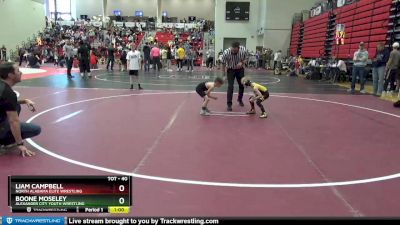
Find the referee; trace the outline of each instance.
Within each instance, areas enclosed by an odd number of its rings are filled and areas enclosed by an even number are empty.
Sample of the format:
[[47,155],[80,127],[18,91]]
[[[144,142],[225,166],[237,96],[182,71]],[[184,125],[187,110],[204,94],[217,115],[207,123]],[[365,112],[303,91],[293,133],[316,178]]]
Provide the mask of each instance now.
[[245,47],[241,46],[239,42],[234,42],[231,47],[225,50],[223,54],[222,59],[223,66],[222,67],[225,80],[226,78],[226,72],[227,71],[228,87],[227,96],[227,111],[232,111],[232,102],[234,87],[234,79],[236,78],[239,88],[238,102],[240,106],[244,106],[242,99],[243,98],[244,88],[243,83],[242,85],[241,80],[244,76],[244,66],[247,62],[248,58],[248,53]]

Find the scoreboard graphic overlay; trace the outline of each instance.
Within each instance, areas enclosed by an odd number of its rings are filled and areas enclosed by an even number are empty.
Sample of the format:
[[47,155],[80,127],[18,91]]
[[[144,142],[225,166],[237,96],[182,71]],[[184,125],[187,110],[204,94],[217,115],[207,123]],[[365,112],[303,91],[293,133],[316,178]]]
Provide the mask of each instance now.
[[28,212],[37,213],[65,213],[69,212],[74,213],[128,213],[132,204],[131,185],[131,177],[127,176],[8,176],[9,192],[8,204],[12,212],[19,213],[24,213]]

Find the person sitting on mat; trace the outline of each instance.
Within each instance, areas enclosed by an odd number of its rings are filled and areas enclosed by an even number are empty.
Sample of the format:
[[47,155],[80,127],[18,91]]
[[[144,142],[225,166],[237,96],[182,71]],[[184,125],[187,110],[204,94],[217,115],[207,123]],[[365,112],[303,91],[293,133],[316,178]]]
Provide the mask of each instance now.
[[267,118],[268,115],[265,110],[262,104],[262,102],[269,98],[269,95],[268,88],[257,83],[250,81],[249,77],[243,77],[241,81],[244,86],[253,88],[254,96],[249,97],[249,101],[251,106],[251,110],[246,113],[249,114],[256,114],[254,103],[255,101],[259,107],[260,108],[262,113],[261,112],[260,118]]
[[210,112],[207,107],[207,106],[211,98],[212,99],[217,100],[217,97],[212,96],[210,95],[214,88],[218,88],[222,86],[224,83],[223,79],[219,77],[218,77],[213,81],[215,82],[203,82],[197,85],[196,90],[197,93],[203,98],[203,102],[201,112],[200,110],[200,115],[207,116],[211,115],[210,114]]
[[23,157],[28,156],[26,157],[34,156],[36,153],[28,149],[24,144],[24,139],[35,137],[41,133],[41,127],[34,124],[21,122],[19,116],[21,109],[21,105],[23,104],[27,105],[31,112],[35,112],[34,102],[28,99],[18,100],[16,94],[13,90],[12,87],[21,81],[21,73],[18,66],[11,63],[0,64],[0,155],[6,152],[14,149],[20,151]]

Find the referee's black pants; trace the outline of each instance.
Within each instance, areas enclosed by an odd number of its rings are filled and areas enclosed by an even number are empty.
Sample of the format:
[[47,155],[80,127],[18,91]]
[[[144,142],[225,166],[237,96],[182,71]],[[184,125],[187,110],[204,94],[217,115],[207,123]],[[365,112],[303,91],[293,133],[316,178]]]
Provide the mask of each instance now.
[[71,72],[73,65],[73,58],[71,57],[66,57],[67,72],[67,76],[69,77],[72,76]]
[[242,102],[244,90],[244,87],[242,83],[241,84],[241,80],[244,76],[244,68],[240,68],[242,69],[228,69],[227,72],[228,83],[227,100],[227,104],[228,106],[232,106],[232,102],[234,87],[234,81],[236,77],[237,82],[239,85],[239,90],[238,101]]

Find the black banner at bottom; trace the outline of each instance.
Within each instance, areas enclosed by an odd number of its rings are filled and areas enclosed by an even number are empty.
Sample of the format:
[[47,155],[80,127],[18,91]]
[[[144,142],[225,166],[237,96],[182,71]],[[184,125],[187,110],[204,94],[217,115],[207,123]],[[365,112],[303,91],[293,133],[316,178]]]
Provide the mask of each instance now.
[[331,219],[327,218],[309,219],[303,218],[305,219],[269,218],[258,219],[248,218],[177,218],[158,217],[148,218],[118,217],[110,218],[71,217],[68,217],[66,223],[67,225],[84,224],[106,224],[129,225],[157,225],[180,224],[197,224],[201,225],[228,224],[258,224],[263,225],[280,224],[284,223],[304,225],[339,224],[361,224],[373,222],[380,225],[389,224],[400,224],[400,218],[394,219],[387,219],[383,218],[379,219],[375,218],[367,219],[355,219],[351,218],[341,219]]
[[154,225],[187,224],[212,225],[219,224],[258,224],[262,225],[287,224],[312,225],[347,224],[359,224],[370,223],[382,225],[389,224],[400,224],[400,218],[393,219],[375,218],[353,218],[341,219],[335,218],[331,219],[325,218],[312,218],[308,219],[304,218],[299,219],[293,218],[290,219],[286,218],[262,218],[258,219],[252,218],[187,218],[155,217],[151,218],[145,217],[141,218],[127,217],[109,217],[107,218],[97,217],[22,217],[4,216],[0,218],[0,225],[51,225],[82,224],[106,224],[127,225],[131,224],[136,225]]

